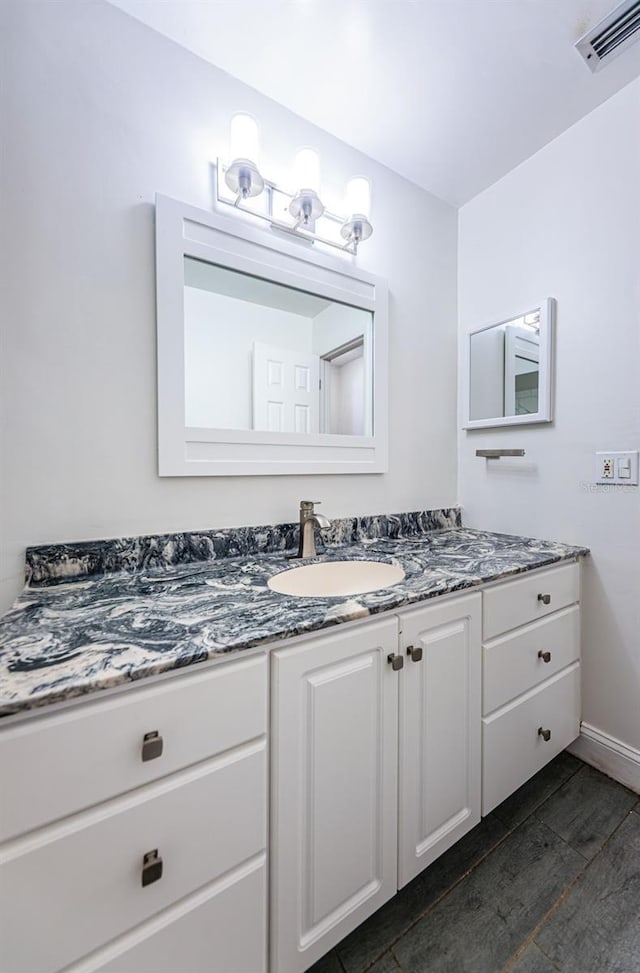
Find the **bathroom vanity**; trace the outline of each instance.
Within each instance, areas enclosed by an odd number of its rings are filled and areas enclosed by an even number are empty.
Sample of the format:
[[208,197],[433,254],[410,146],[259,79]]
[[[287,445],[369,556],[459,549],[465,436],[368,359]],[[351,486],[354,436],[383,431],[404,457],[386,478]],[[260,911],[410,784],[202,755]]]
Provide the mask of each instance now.
[[334,523],[328,558],[383,561],[402,566],[406,577],[390,587],[356,596],[299,598],[270,591],[267,580],[294,565],[281,555],[295,534],[284,528],[128,540],[29,551],[32,585],[0,623],[0,764],[4,789],[0,817],[0,932],[2,957],[11,973],[207,971],[213,973],[294,973],[310,966],[579,734],[579,559],[585,549],[461,528],[456,510]]

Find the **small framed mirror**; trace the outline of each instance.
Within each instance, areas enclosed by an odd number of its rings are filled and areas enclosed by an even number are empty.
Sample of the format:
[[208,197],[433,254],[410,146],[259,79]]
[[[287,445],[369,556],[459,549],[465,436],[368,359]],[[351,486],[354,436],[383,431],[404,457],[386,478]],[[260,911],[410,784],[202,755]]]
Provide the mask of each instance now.
[[511,317],[470,331],[466,339],[463,396],[463,428],[468,429],[552,422],[552,386],[555,310],[555,299],[547,298],[541,302]]
[[387,282],[356,268],[351,259],[339,260],[251,224],[196,209],[159,195],[156,202],[159,472],[161,476],[385,472],[387,468]]

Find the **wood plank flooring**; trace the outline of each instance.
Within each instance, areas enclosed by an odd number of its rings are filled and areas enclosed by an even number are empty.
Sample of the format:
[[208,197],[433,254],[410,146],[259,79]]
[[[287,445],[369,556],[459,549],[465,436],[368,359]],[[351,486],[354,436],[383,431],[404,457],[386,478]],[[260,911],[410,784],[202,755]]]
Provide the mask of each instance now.
[[640,797],[567,753],[562,753],[312,968],[308,973],[640,973]]

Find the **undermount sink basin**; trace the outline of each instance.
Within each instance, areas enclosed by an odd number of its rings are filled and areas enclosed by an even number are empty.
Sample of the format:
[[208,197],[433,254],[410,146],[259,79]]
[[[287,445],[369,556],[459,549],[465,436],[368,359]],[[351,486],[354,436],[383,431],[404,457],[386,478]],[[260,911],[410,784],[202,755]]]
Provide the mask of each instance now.
[[271,590],[288,595],[312,597],[325,597],[360,594],[388,587],[402,580],[405,575],[403,569],[396,565],[376,561],[356,560],[347,560],[308,564],[281,572],[268,580],[268,586]]

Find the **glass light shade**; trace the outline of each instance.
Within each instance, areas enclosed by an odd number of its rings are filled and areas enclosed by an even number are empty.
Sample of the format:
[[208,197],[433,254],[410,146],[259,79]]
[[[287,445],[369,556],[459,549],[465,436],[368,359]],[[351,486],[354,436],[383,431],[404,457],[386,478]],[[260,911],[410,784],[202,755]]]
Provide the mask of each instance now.
[[320,165],[318,153],[314,149],[307,147],[303,147],[297,152],[294,163],[294,183],[296,190],[311,190],[316,193],[319,193],[320,185]]
[[348,216],[352,216],[356,214],[363,216],[369,219],[370,215],[371,201],[371,190],[369,180],[365,177],[358,176],[352,178],[347,184],[345,194],[345,211]]
[[246,159],[258,164],[259,151],[259,137],[257,121],[252,116],[246,113],[237,113],[231,118],[230,129],[229,160]]

